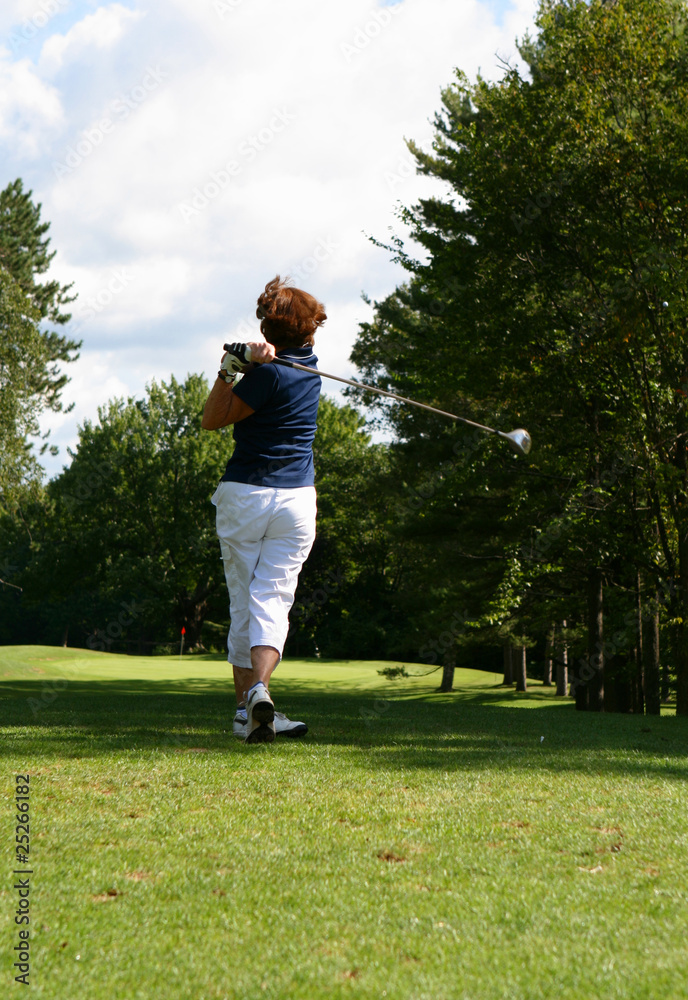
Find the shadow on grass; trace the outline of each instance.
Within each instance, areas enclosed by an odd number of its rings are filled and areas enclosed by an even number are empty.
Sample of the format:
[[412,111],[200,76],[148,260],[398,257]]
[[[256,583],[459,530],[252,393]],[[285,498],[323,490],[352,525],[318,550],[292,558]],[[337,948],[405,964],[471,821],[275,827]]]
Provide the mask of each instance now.
[[[688,719],[578,713],[543,694],[548,706],[513,710],[490,703],[509,695],[502,689],[464,689],[444,700],[413,699],[404,691],[321,692],[300,689],[287,685],[284,695],[276,684],[277,705],[292,718],[305,720],[311,729],[304,741],[278,741],[268,752],[292,752],[303,746],[337,746],[351,750],[353,765],[371,770],[499,768],[634,774],[655,774],[684,781],[688,776]],[[130,750],[181,753],[201,748],[224,755],[243,755],[257,752],[231,735],[234,702],[230,688],[211,680],[71,682],[48,703],[43,700],[44,682],[38,680],[0,684],[0,755],[20,760],[78,757],[86,758]]]

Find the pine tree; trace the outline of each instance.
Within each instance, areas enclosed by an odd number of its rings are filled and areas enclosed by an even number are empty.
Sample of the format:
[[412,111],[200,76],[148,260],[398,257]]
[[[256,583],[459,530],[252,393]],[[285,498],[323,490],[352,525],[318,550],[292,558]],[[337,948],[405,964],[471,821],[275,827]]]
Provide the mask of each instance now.
[[37,310],[8,272],[0,267],[0,506],[9,506],[27,481],[37,481],[39,477],[37,462],[26,439],[38,433],[38,417],[43,407],[41,398],[33,396],[29,388],[33,371],[41,365],[42,349]]
[[[0,192],[0,266],[6,269],[35,307],[40,318],[52,325],[64,326],[72,317],[62,309],[77,297],[69,294],[72,285],[62,285],[57,280],[45,281],[36,280],[48,272],[56,251],[49,251],[50,239],[46,236],[51,223],[41,221],[41,205],[32,201],[32,191],[24,192],[22,179],[17,179]],[[31,392],[42,396],[48,408],[58,411],[62,408],[58,397],[69,379],[58,367],[59,363],[73,361],[81,344],[51,329],[42,328],[41,332],[42,344],[42,361],[33,369],[30,387]]]
[[[61,308],[76,298],[69,295],[71,285],[64,286],[57,281],[39,281],[46,274],[55,255],[49,251],[48,223],[41,222],[41,205],[32,203],[31,192],[24,192],[21,179],[17,179],[0,192],[0,387],[2,391],[0,410],[0,441],[2,445],[2,457],[0,461],[0,503],[6,509],[13,509],[26,485],[40,483],[41,470],[29,439],[40,435],[39,417],[45,410],[62,411],[61,392],[69,378],[60,368],[60,364],[75,360],[81,344],[57,332],[53,326],[64,326],[72,317]],[[44,434],[40,455],[47,449],[48,433]]]

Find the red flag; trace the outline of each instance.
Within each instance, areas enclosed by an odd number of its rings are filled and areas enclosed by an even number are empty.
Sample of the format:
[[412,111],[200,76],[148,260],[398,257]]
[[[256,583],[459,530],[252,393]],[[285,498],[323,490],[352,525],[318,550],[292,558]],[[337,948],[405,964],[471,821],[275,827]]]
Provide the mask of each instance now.
[[181,634],[184,635],[185,635],[185,627],[182,627]]

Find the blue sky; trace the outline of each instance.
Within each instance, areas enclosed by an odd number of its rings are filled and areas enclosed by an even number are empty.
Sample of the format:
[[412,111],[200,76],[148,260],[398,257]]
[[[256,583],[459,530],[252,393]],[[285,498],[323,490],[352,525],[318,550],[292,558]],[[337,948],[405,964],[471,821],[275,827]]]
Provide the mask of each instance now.
[[323,370],[353,374],[348,358],[359,322],[371,317],[360,293],[379,300],[404,278],[401,270],[369,240],[402,231],[397,208],[442,188],[416,175],[403,139],[430,145],[431,122],[455,67],[492,78],[500,76],[497,55],[515,58],[514,39],[531,29],[537,0],[405,0],[392,6],[369,0],[350,0],[344,5],[308,0],[3,0],[0,18],[0,186],[20,176],[43,207],[56,255],[52,275],[75,285],[73,332],[84,344],[64,396],[75,410],[44,421],[61,451],[47,466],[50,475],[59,471],[76,439],[78,425],[112,396],[141,395],[150,379],[201,371],[213,379],[225,339],[246,339],[255,327],[255,299],[269,278],[284,273],[325,301],[329,317],[316,345]]

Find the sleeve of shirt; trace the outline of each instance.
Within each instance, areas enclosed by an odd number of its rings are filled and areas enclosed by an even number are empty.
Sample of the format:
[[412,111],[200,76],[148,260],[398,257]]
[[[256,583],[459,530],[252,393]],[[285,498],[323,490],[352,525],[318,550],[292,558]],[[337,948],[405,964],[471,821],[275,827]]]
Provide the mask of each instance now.
[[234,394],[255,411],[264,406],[277,390],[278,376],[277,367],[268,363],[260,365],[245,374],[243,378],[238,382],[233,390]]

